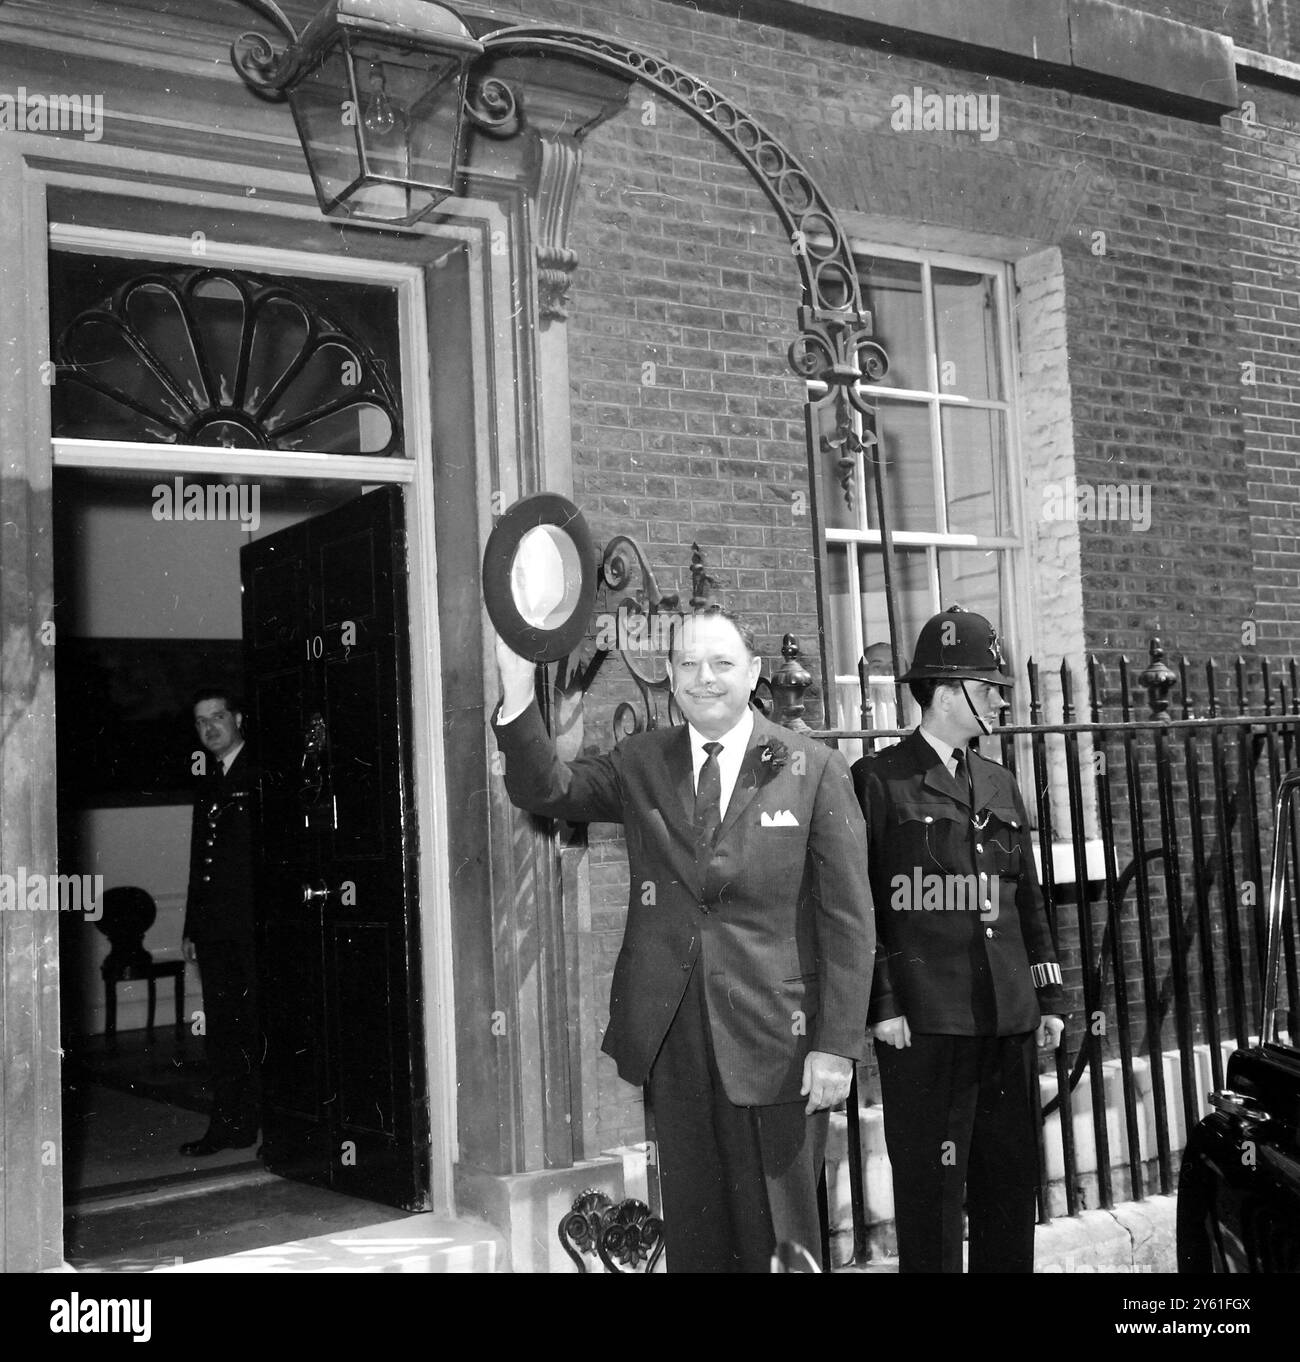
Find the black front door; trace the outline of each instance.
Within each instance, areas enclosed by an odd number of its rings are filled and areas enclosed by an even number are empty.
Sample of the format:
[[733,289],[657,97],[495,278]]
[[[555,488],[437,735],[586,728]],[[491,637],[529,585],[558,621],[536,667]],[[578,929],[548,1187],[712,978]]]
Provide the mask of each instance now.
[[428,1099],[422,1041],[416,855],[411,764],[405,548],[401,491],[389,486],[241,549],[248,727],[255,757],[264,772],[259,862],[260,984],[266,1047],[263,1065],[263,1158],[273,1172],[407,1209],[428,1205]]

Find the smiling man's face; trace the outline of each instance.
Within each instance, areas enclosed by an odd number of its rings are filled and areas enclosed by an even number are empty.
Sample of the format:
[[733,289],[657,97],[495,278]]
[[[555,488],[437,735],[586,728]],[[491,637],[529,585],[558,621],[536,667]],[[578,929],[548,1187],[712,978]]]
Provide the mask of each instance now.
[[686,619],[670,667],[674,697],[685,718],[706,738],[715,739],[729,731],[743,716],[761,668],[760,659],[749,653],[735,626],[726,618],[706,616]]

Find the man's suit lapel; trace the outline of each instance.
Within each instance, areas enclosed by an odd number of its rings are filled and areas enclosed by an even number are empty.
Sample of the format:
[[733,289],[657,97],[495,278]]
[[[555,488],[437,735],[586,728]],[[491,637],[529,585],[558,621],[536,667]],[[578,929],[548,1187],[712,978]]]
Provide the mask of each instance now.
[[717,842],[721,843],[733,830],[756,793],[763,779],[761,752],[777,729],[759,712],[754,710],[754,724],[750,739],[726,813],[719,830]]
[[689,733],[685,723],[672,729],[664,750],[664,761],[677,797],[677,810],[687,826],[693,833],[695,797]]

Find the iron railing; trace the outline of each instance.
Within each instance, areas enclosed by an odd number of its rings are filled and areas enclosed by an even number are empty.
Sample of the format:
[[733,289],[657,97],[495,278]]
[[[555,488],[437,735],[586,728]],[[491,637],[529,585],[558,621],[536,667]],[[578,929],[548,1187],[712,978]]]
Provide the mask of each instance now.
[[[1039,1130],[1040,1220],[1175,1190],[1176,1155],[1205,1109],[1206,1092],[1223,1084],[1224,1050],[1248,1045],[1259,1035],[1267,945],[1265,866],[1277,791],[1285,773],[1300,767],[1300,679],[1294,659],[1280,674],[1267,663],[1236,659],[1226,697],[1219,667],[1207,661],[1199,692],[1185,657],[1174,673],[1153,639],[1150,664],[1136,677],[1127,658],[1109,666],[1090,656],[1081,698],[1072,669],[1063,664],[1051,688],[1032,661],[1026,669],[1029,722],[1003,727],[984,746],[1016,775],[1033,818],[1046,908],[1059,946],[1071,1016],[1053,1067],[1040,1075],[1044,1118]],[[856,1089],[849,1100],[848,1152],[855,1260],[866,1258],[867,1238]],[[1298,988],[1295,914],[1289,914],[1277,948],[1279,1010],[1294,1023]],[[899,739],[906,730],[861,728],[818,733],[854,755]],[[1300,819],[1293,815],[1279,863],[1300,884]],[[778,717],[800,725],[801,689],[784,694],[773,679]],[[1147,715],[1138,714],[1139,687],[1146,691]],[[871,711],[863,675],[864,717]]]

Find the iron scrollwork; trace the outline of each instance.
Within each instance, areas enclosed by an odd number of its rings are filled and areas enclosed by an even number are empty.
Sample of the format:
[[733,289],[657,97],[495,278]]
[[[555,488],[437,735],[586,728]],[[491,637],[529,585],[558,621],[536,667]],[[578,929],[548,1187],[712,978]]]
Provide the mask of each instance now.
[[130,279],[68,322],[56,341],[55,430],[81,415],[83,405],[70,397],[78,387],[92,390],[127,422],[133,435],[156,442],[288,450],[305,447],[380,457],[399,451],[403,441],[401,403],[382,362],[360,339],[321,311],[310,294],[286,284],[224,268],[150,269]]
[[290,46],[278,53],[265,35],[249,32],[241,33],[231,45],[231,61],[249,87],[264,97],[275,98],[290,81],[298,65],[296,54],[299,35],[283,10],[271,0],[240,0],[270,20],[288,40]]
[[[666,666],[662,676],[646,669],[638,659],[648,652],[666,659],[674,623],[680,619],[680,593],[662,589],[639,544],[628,536],[619,534],[605,546],[600,570],[603,583],[612,592],[626,592],[601,619],[596,652],[584,671],[571,672],[562,688],[567,696],[584,693],[610,651],[617,651],[640,693],[640,707],[625,700],[617,705],[612,722],[614,741],[660,726],[660,696],[664,697],[667,725],[676,726],[684,719],[674,699]],[[807,731],[804,699],[817,692],[812,676],[799,660],[800,648],[794,635],[786,633],[782,641],[783,664],[771,677],[759,676],[752,701],[765,716],[791,728]],[[699,544],[692,544],[690,611],[706,605],[719,581],[708,572]],[[630,591],[634,568],[640,572],[640,594]]]
[[[672,694],[667,668],[661,676],[642,668],[634,658],[640,654],[668,655],[673,625],[680,617],[680,592],[662,590],[640,546],[627,535],[618,535],[605,546],[600,571],[602,581],[611,592],[629,592],[616,602],[611,616],[606,616],[597,640],[598,657],[616,649],[639,690],[645,719],[633,705],[622,701],[615,710],[613,725],[615,742],[631,734],[660,726],[658,695],[666,696],[667,723],[672,727],[683,720]],[[719,584],[707,571],[700,545],[692,543],[690,609],[697,609],[708,602],[710,591]],[[640,571],[644,601],[629,591],[634,565]]]
[[503,139],[515,136],[521,129],[521,117],[518,98],[513,88],[498,77],[487,77],[471,85],[464,104],[465,112],[474,126],[491,137]]
[[679,592],[661,590],[654,572],[637,542],[625,535],[618,535],[606,545],[601,562],[601,579],[612,593],[628,591],[633,577],[633,564],[640,570],[644,603],[629,592],[618,599],[597,643],[605,652],[617,651],[637,687],[645,713],[644,722],[633,704],[623,701],[616,707],[613,724],[615,742],[631,734],[659,726],[657,695],[667,696],[668,724],[681,722],[671,692],[671,681],[666,671],[660,676],[639,666],[633,651],[668,651],[667,631],[680,604]]
[[587,1273],[599,1261],[608,1272],[645,1275],[653,1272],[664,1250],[663,1224],[641,1200],[629,1198],[617,1204],[603,1191],[586,1189],[576,1200],[560,1222],[558,1234],[562,1247],[581,1273]]

